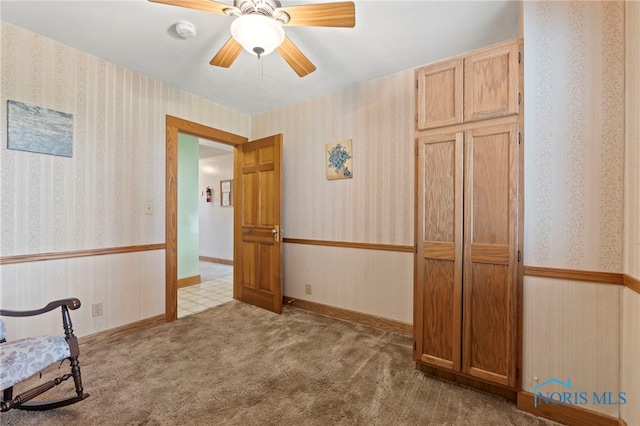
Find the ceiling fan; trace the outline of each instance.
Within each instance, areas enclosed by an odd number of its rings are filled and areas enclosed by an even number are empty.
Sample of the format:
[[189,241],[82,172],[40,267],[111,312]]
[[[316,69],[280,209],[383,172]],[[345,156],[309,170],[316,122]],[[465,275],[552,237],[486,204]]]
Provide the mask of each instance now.
[[301,78],[316,70],[315,66],[285,34],[282,26],[355,27],[355,2],[344,2],[313,4],[283,7],[279,0],[234,0],[233,6],[211,0],[148,0],[153,2],[222,14],[236,17],[231,26],[232,36],[210,61],[211,65],[228,68],[239,55],[243,48],[259,58],[276,50]]

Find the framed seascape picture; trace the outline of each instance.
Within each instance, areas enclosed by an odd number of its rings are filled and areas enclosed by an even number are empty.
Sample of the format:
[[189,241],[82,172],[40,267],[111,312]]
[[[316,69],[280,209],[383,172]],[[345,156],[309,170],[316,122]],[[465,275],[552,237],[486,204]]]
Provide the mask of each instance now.
[[19,150],[66,157],[72,157],[73,149],[73,115],[66,113],[11,100],[8,100],[7,127],[8,131],[7,144],[7,149]]
[[352,140],[344,140],[339,142],[331,143],[326,144],[326,176],[328,180],[353,178],[352,160]]

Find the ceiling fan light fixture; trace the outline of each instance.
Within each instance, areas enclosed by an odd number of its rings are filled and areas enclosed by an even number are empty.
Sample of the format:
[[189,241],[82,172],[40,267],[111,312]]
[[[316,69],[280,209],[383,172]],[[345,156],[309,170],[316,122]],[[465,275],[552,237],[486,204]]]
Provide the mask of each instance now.
[[272,18],[257,14],[249,14],[238,17],[232,22],[230,30],[232,35],[236,41],[242,45],[245,50],[254,55],[260,56],[269,54],[279,46],[283,41],[285,37],[284,29],[280,23]]

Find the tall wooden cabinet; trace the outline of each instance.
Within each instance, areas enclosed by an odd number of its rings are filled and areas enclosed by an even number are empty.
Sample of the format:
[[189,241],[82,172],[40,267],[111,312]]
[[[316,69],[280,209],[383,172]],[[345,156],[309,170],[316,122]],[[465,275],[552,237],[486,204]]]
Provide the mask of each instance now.
[[518,390],[522,384],[519,375],[521,360],[521,328],[523,207],[522,90],[522,40],[514,40],[476,51],[462,57],[416,69],[416,244],[414,298],[414,358],[419,367],[430,367],[426,371],[447,372],[450,378],[459,379],[468,384],[486,383],[510,390]]

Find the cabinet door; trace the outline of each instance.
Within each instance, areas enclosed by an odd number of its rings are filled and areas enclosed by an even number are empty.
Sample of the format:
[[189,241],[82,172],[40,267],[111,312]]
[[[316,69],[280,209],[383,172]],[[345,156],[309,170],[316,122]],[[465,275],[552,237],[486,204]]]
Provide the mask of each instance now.
[[511,41],[511,42],[482,50],[465,58],[464,67],[464,113],[466,122],[480,120],[519,113],[519,55],[519,41]]
[[417,92],[416,100],[417,126],[418,130],[422,130],[432,128],[461,123],[463,122],[463,59],[455,59],[423,67],[416,70]]
[[415,360],[457,371],[461,369],[462,248],[463,204],[463,132],[441,136],[418,138],[418,163],[416,227],[416,240],[418,244],[414,302],[414,316]]
[[518,322],[517,312],[519,280],[517,264],[519,208],[519,161],[518,126],[515,124],[482,128],[467,132],[465,136],[465,174],[464,279],[464,327],[463,372],[481,379],[512,387],[516,386]]

